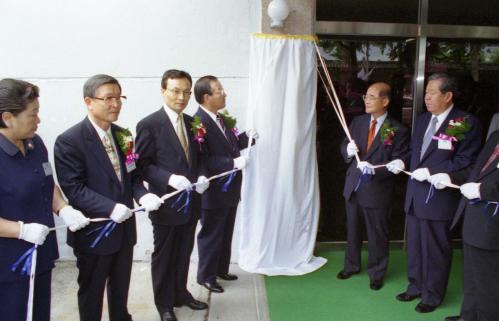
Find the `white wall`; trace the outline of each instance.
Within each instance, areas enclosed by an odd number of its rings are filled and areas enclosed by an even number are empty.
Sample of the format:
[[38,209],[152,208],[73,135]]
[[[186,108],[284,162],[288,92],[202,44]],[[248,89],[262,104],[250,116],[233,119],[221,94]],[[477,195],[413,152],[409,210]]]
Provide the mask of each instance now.
[[[110,0],[44,0],[1,0],[0,5],[0,28],[2,35],[0,54],[0,78],[11,77],[25,79],[38,85],[41,89],[41,124],[38,132],[44,140],[52,157],[53,144],[58,134],[82,119],[87,114],[82,98],[82,85],[88,77],[98,73],[107,73],[119,79],[124,93],[129,98],[123,108],[118,124],[134,131],[136,123],[143,117],[159,108],[162,103],[159,93],[161,74],[169,68],[183,69],[191,73],[195,81],[199,77],[209,73],[219,77],[228,94],[228,108],[238,119],[240,129],[245,129],[245,109],[247,105],[247,87],[250,32],[258,31],[260,23],[260,0],[154,0],[144,1]],[[148,219],[139,214],[138,221],[139,240],[135,252],[135,259],[148,259],[152,246],[151,226]],[[62,258],[72,258],[72,250],[65,244],[65,231],[58,235]],[[186,111],[191,115],[197,107],[193,96]],[[237,252],[232,257],[237,259]]]

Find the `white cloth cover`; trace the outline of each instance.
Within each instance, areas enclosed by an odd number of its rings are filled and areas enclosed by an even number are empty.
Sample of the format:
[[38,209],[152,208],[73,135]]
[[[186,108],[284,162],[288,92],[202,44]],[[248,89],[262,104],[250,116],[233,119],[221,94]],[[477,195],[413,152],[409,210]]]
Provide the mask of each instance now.
[[312,37],[252,35],[250,48],[249,99],[247,114],[248,128],[255,128],[260,137],[251,152],[249,165],[244,174],[239,222],[240,226],[239,264],[241,268],[249,272],[270,275],[302,275],[316,270],[328,261],[324,258],[313,256],[319,216],[319,198],[318,175],[316,156],[316,116],[315,109],[317,82],[317,76],[315,64],[315,51]]

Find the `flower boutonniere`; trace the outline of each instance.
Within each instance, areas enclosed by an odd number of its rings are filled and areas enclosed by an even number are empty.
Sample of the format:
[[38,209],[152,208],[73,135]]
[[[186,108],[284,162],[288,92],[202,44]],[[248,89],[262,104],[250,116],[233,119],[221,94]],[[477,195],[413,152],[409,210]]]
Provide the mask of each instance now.
[[128,166],[133,163],[139,158],[138,154],[134,153],[134,142],[132,133],[127,129],[123,129],[121,130],[116,132],[116,137],[120,150],[122,151],[126,158],[125,164]]
[[445,134],[450,137],[454,137],[457,141],[463,140],[465,138],[465,134],[471,129],[471,124],[467,121],[467,117],[458,117],[460,118],[452,119],[450,120],[448,126],[445,131]]
[[239,132],[236,126],[237,121],[235,117],[230,116],[227,110],[222,111],[224,112],[219,113],[223,119],[225,125],[236,137],[237,138],[239,134]]
[[391,125],[389,121],[385,121],[382,126],[380,130],[381,130],[380,134],[381,140],[385,146],[389,146],[393,145],[393,141],[395,136],[395,133],[400,129],[397,127],[391,127]]
[[206,129],[199,116],[195,116],[193,122],[191,122],[191,130],[193,134],[194,138],[195,141],[200,145],[204,142],[204,138],[206,134]]

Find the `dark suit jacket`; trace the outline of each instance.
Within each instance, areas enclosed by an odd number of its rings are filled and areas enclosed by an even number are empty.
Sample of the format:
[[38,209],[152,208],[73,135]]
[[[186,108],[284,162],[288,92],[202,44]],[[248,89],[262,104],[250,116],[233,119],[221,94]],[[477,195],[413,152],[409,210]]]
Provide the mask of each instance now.
[[[438,149],[438,141],[433,139],[420,161],[421,148],[424,136],[432,115],[428,112],[421,115],[416,121],[412,136],[410,164],[409,169],[411,172],[418,168],[427,168],[431,174],[442,173],[450,173],[458,171],[472,165],[481,146],[482,134],[482,129],[479,121],[473,116],[454,107],[435,134],[436,137],[441,133],[445,133],[449,121],[461,117],[467,117],[467,121],[472,125],[470,131],[466,133],[464,139],[453,143],[453,150],[448,150]],[[409,179],[406,195],[405,206],[406,213],[409,213],[410,207],[413,206],[415,215],[422,219],[443,221],[452,219],[459,201],[460,195],[459,191],[448,188],[440,190],[435,190],[434,195],[427,204],[425,202],[431,185],[427,182],[420,182],[413,179]]]
[[499,141],[499,130],[492,133],[490,137],[480,153],[474,166],[454,174],[451,178],[454,183],[461,185],[467,182],[472,182],[481,183],[480,188],[481,202],[472,205],[467,198],[462,197],[455,215],[452,226],[455,226],[464,215],[463,234],[463,241],[468,244],[480,248],[490,250],[499,250],[499,213],[494,218],[493,215],[496,205],[485,206],[487,201],[494,202],[499,202],[499,167],[498,169],[499,157],[493,162],[481,173],[483,167],[493,152],[495,147]]
[[[248,138],[244,132],[237,136],[231,131],[226,128],[225,137],[216,123],[202,108],[198,108],[195,116],[199,116],[207,131],[205,141],[202,145],[202,149],[206,159],[206,169],[209,177],[228,171],[234,168],[234,164],[233,159],[240,156],[240,150],[246,148],[248,144]],[[227,192],[222,192],[222,184],[228,178],[222,178],[211,182],[210,188],[202,195],[202,209],[210,209],[236,207],[240,199],[240,193],[242,178],[242,174],[239,170],[236,176],[229,186]]]
[[[70,204],[75,208],[81,211],[89,218],[108,218],[117,202],[134,209],[133,196],[137,200],[147,192],[138,175],[137,170],[127,173],[124,156],[117,143],[116,132],[123,129],[119,126],[112,124],[111,129],[121,164],[121,170],[122,182],[119,181],[103,145],[95,129],[87,117],[81,122],[75,125],[57,137],[54,150],[55,166],[59,183]],[[117,225],[115,229],[93,249],[89,247],[97,235],[86,236],[86,233],[108,222],[92,223],[85,228],[73,233],[68,230],[68,245],[81,252],[103,255],[107,255],[117,252],[125,242],[134,245],[136,241],[136,233],[135,216],[122,223]]]
[[[192,117],[183,113],[189,145],[189,163],[187,160],[175,130],[166,112],[163,108],[146,117],[138,123],[136,144],[139,157],[138,163],[144,180],[149,183],[149,190],[160,197],[176,190],[167,184],[172,174],[185,176],[190,182],[195,183],[199,175],[205,175],[200,159],[200,146],[195,142],[191,129]],[[177,196],[170,198],[156,211],[150,213],[149,217],[154,224],[169,225],[179,225],[186,224],[190,217],[197,219],[199,215],[200,198],[198,193],[192,190],[189,211],[186,215],[178,209],[185,203],[181,201],[172,209],[172,204],[177,200]]]
[[[396,120],[388,115],[384,123],[389,122],[391,127],[397,127],[398,129],[393,140],[393,145],[384,145],[381,138],[381,126],[369,150],[366,154],[367,141],[371,118],[370,114],[355,117],[350,126],[350,132],[359,149],[359,156],[361,160],[366,161],[374,165],[381,164],[385,164],[395,159],[405,159],[408,153],[409,137],[408,129]],[[387,208],[391,207],[394,182],[394,175],[384,167],[375,169],[375,175],[370,180],[362,182],[356,193],[354,190],[362,173],[357,167],[357,162],[355,158],[348,158],[346,150],[349,141],[346,137],[341,146],[341,152],[345,162],[350,163],[346,175],[343,195],[348,201],[354,192],[360,205],[372,208]]]

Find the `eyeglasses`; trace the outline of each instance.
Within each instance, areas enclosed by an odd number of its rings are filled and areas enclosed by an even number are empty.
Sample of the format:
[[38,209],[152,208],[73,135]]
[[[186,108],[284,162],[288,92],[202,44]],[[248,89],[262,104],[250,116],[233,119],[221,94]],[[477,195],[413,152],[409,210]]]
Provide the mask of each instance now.
[[116,97],[110,96],[111,97],[106,97],[102,98],[98,97],[93,97],[93,99],[100,100],[104,102],[104,103],[108,105],[114,102],[117,103],[122,103],[122,101],[127,99],[127,97],[125,96],[120,96]]
[[174,96],[178,96],[180,95],[188,97],[189,96],[192,94],[192,91],[184,91],[177,89],[165,89],[168,91],[174,95]]
[[376,100],[386,97],[384,96],[377,97],[373,96],[370,96],[362,95],[362,97],[364,101],[372,100]]

